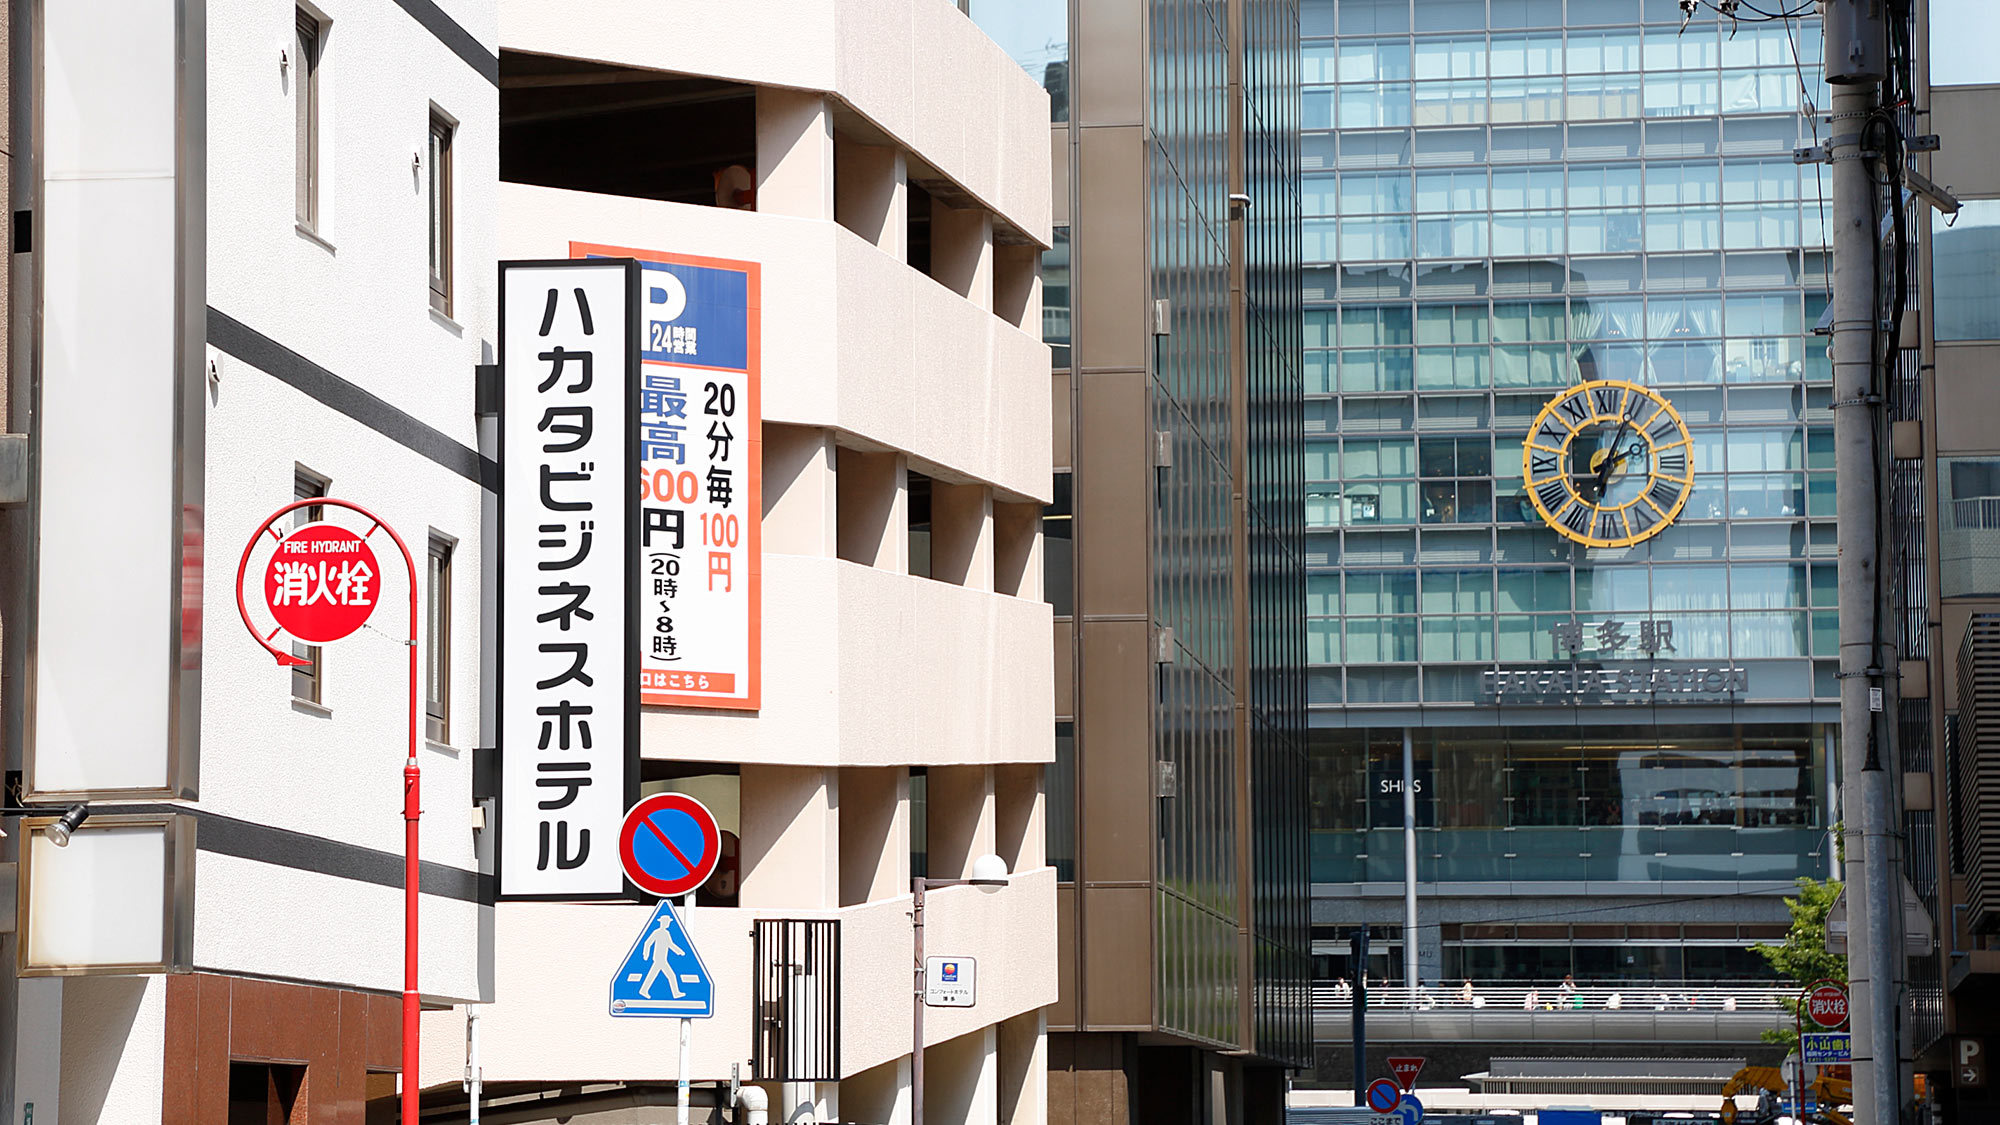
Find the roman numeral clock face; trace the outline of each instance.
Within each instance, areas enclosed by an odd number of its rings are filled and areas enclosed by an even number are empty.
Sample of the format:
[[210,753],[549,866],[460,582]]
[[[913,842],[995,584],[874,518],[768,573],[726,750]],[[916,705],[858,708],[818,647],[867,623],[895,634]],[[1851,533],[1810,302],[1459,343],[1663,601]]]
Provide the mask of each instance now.
[[1683,421],[1665,397],[1630,382],[1603,380],[1580,383],[1560,393],[1540,411],[1523,449],[1525,485],[1531,502],[1546,524],[1563,536],[1590,547],[1621,547],[1639,543],[1666,529],[1680,513],[1692,491],[1691,437]]

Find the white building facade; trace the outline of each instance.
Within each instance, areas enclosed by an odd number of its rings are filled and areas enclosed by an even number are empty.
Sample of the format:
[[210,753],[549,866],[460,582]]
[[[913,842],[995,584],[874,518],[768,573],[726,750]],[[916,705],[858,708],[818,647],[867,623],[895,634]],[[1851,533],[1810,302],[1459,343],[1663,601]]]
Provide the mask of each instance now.
[[[100,4],[14,3],[12,429],[33,436],[41,475],[33,506],[13,512],[9,537],[36,565],[8,568],[7,768],[25,770],[28,799],[77,788],[62,777],[108,778],[119,755],[172,757],[179,777],[151,799],[112,792],[116,780],[82,784],[91,816],[62,855],[90,857],[94,832],[118,816],[170,816],[194,851],[168,889],[169,973],[19,976],[9,943],[0,998],[0,1106],[9,1122],[217,1122],[240,1119],[358,1123],[394,1113],[401,1062],[399,997],[404,985],[404,795],[410,646],[417,652],[416,757],[422,780],[419,994],[428,1007],[491,996],[478,953],[492,931],[472,795],[476,751],[488,742],[481,701],[483,526],[494,467],[477,431],[476,368],[492,358],[498,67],[493,3],[107,1]],[[237,614],[237,558],[271,512],[320,495],[365,507],[408,544],[415,584],[392,540],[374,531],[378,609],[361,632],[312,651],[272,642],[310,662],[283,668]],[[129,641],[98,629],[77,568],[123,545],[144,564],[95,595],[132,620]],[[23,944],[35,926],[146,930],[158,920],[106,898],[88,924],[24,893]],[[42,872],[80,900],[114,894],[111,874],[74,866]],[[317,504],[277,521],[279,535],[321,517],[361,535],[371,520]],[[92,685],[68,644],[94,635],[106,646]],[[88,470],[98,457],[119,462],[122,504]],[[154,620],[174,621],[172,654],[158,650]],[[155,546],[182,545],[172,572]]]

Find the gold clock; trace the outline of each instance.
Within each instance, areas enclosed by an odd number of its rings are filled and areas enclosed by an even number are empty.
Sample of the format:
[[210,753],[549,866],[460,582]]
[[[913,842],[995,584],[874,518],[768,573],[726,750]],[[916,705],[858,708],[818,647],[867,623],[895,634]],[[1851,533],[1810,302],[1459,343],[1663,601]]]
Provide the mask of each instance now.
[[1665,530],[1679,515],[1692,492],[1691,436],[1682,418],[1666,399],[1648,388],[1619,380],[1593,380],[1571,386],[1549,401],[1539,413],[1522,451],[1527,497],[1543,520],[1561,535],[1589,547],[1621,547],[1639,543]]

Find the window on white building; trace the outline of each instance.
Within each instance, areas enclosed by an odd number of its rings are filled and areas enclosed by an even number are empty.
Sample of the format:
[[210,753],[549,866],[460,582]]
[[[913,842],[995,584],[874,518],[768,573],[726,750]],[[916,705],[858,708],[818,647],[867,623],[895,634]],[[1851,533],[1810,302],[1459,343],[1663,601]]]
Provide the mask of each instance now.
[[319,218],[320,156],[319,133],[319,74],[324,25],[318,16],[302,7],[297,9],[293,77],[295,121],[296,217],[300,224],[311,230],[317,230]]
[[[292,654],[310,663],[292,666],[292,694],[294,699],[316,705],[323,705],[323,646],[292,642]],[[301,465],[295,465],[294,500],[321,498],[328,495],[331,480]],[[322,520],[325,514],[324,505],[310,505],[293,510],[294,527]]]
[[440,743],[449,743],[449,706],[450,690],[452,565],[455,543],[448,537],[434,532],[430,535],[426,575],[426,700],[427,738]]
[[453,192],[453,161],[452,152],[456,123],[433,108],[430,117],[428,135],[428,245],[430,300],[432,308],[448,317],[452,312]]

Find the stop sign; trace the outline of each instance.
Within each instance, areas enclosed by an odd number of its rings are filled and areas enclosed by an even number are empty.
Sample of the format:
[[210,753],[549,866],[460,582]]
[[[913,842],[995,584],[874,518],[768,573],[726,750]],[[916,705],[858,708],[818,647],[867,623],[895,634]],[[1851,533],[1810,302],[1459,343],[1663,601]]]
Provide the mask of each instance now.
[[263,586],[267,607],[282,629],[296,639],[311,643],[338,641],[361,628],[376,607],[380,593],[380,570],[374,553],[358,533],[324,522],[305,525],[281,540],[267,565]]
[[1806,999],[1806,1015],[1822,1028],[1836,1029],[1848,1021],[1848,994],[1844,987],[1834,983],[1824,983],[1812,989]]

